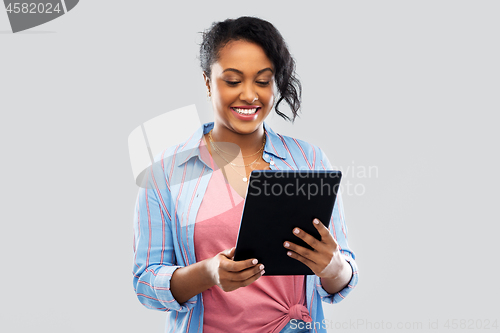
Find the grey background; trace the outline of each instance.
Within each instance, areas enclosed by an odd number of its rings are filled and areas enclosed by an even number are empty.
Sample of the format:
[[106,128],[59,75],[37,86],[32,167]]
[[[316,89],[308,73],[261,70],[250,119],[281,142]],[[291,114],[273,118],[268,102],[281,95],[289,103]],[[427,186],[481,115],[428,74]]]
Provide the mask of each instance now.
[[341,323],[370,321],[373,327],[351,326],[350,332],[379,332],[382,324],[423,322],[423,329],[399,329],[424,333],[429,322],[438,320],[441,330],[447,320],[498,320],[498,230],[498,124],[500,76],[498,1],[392,1],[294,2],[280,1],[169,3],[165,1],[108,1],[83,1],[67,15],[26,32],[12,35],[5,11],[0,9],[0,87],[2,174],[2,214],[1,269],[2,303],[0,330],[4,332],[104,332],[120,331],[163,332],[165,314],[144,308],[135,297],[132,285],[133,210],[138,187],[134,184],[127,149],[127,135],[141,123],[170,110],[196,103],[203,122],[213,120],[197,59],[199,33],[215,21],[251,14],[269,20],[281,31],[297,61],[297,70],[303,85],[303,115],[292,126],[276,116],[268,119],[274,130],[321,146],[333,164],[344,170],[376,167],[379,173],[364,177],[347,173],[344,180],[365,188],[363,195],[343,195],[350,241],[360,268],[360,283],[350,296],[337,305],[324,305],[326,319]]

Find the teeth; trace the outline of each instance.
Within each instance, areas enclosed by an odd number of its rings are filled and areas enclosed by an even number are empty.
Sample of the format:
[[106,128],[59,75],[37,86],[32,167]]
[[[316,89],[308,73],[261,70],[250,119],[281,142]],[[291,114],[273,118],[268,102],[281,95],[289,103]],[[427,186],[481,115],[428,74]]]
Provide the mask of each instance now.
[[259,108],[250,109],[248,109],[234,108],[232,109],[241,114],[247,114],[245,115],[254,114],[257,110]]

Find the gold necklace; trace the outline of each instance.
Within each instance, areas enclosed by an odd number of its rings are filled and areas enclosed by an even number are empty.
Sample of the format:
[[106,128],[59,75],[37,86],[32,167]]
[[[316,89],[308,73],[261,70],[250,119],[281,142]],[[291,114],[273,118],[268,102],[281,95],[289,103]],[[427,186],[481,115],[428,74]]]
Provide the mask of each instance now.
[[[245,175],[241,175],[233,166],[233,165],[238,166],[243,166],[243,167],[251,165],[255,163],[259,160],[260,156],[253,162],[247,165],[239,165],[232,163],[228,161],[219,153],[217,148],[212,140],[212,138],[209,131],[209,140],[216,153],[227,162],[234,171],[238,174],[244,178],[242,178],[243,182],[248,182],[248,177]],[[264,144],[265,142],[265,137],[264,139]],[[248,156],[253,156],[251,155],[250,155]]]
[[[221,155],[220,154],[220,153],[216,151],[218,150],[215,150],[217,154],[227,162],[228,162],[231,168],[237,173],[241,176],[244,178],[242,178],[243,182],[247,182],[248,181],[248,177],[247,179],[246,175],[242,175],[231,165],[234,163],[229,162]],[[255,163],[255,161],[251,163],[251,164]],[[245,170],[246,172],[246,169]]]
[[[212,133],[213,129],[207,134],[209,134],[209,138],[213,144],[214,145],[216,146],[218,150],[227,154],[231,156],[237,156],[239,155],[234,155],[227,152],[223,150],[218,146],[217,146],[213,140]],[[264,139],[262,147],[255,153],[250,155],[244,156],[242,156],[243,158],[253,156],[256,154],[258,154],[264,148],[266,141],[266,137],[264,137]]]
[[[241,176],[244,178],[242,178],[243,182],[247,182],[248,181],[248,177],[247,179],[246,175],[242,175],[231,165],[229,166],[237,173]],[[220,154],[219,155],[220,157]],[[246,172],[246,169],[245,170]]]
[[239,165],[231,162],[226,159],[219,153],[217,149],[213,144],[213,142],[211,142],[211,145],[215,152],[229,164],[234,166],[243,167],[249,166],[257,162],[260,158],[260,157],[261,156],[257,157],[257,159],[250,163],[245,165]]

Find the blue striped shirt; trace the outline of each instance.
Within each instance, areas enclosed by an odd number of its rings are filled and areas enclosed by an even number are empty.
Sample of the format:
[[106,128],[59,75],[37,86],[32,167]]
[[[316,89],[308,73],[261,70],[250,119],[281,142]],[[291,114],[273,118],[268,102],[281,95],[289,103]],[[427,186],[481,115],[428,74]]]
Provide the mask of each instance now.
[[[203,124],[187,141],[166,149],[155,157],[155,161],[138,193],[134,216],[134,254],[133,277],[134,289],[139,300],[145,307],[156,310],[165,311],[167,315],[166,332],[202,332],[203,324],[203,302],[201,292],[182,304],[177,303],[170,290],[170,282],[172,275],[177,268],[196,263],[193,238],[195,220],[213,171],[201,158],[199,147],[204,134],[208,133],[214,126],[213,122]],[[306,295],[307,307],[313,320],[311,332],[327,332],[322,322],[324,318],[322,306],[320,300],[330,303],[336,303],[344,299],[356,285],[358,280],[358,273],[354,254],[350,249],[347,242],[347,233],[341,195],[339,191],[330,222],[330,230],[340,247],[340,251],[352,267],[353,275],[347,286],[336,294],[330,294],[325,291],[316,275],[308,275],[306,279]],[[266,141],[262,157],[269,165],[272,170],[333,170],[328,158],[319,147],[300,140],[275,133],[264,121]]]

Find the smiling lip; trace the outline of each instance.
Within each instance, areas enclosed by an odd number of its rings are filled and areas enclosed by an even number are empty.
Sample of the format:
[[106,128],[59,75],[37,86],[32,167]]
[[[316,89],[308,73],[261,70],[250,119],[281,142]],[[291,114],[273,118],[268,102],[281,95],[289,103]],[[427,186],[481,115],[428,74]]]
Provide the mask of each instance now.
[[[239,106],[235,107],[231,107],[231,110],[234,116],[239,119],[241,120],[248,121],[255,120],[261,108],[260,106]],[[253,109],[257,108],[256,112],[252,114],[248,115],[244,115],[239,113],[234,110],[235,108],[246,109]]]
[[231,108],[234,108],[249,109],[260,108],[260,106],[238,106],[234,107]]

